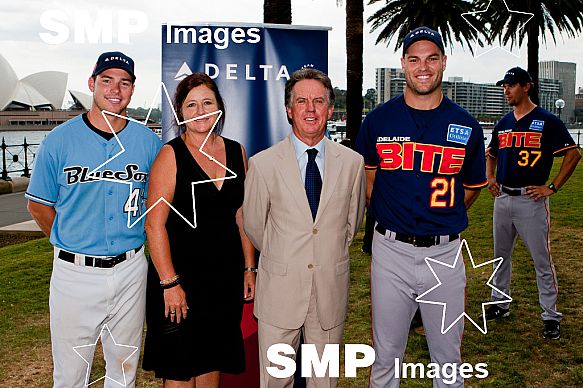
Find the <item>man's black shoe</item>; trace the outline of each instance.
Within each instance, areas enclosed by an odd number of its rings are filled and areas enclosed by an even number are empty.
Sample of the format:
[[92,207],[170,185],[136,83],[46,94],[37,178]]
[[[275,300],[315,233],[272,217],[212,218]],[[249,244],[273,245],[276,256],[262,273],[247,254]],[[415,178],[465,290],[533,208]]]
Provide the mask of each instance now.
[[555,340],[560,338],[560,325],[559,321],[553,320],[544,320],[544,324],[543,335],[544,338],[549,339]]
[[[486,320],[492,320],[504,318],[504,317],[508,317],[510,313],[508,309],[504,309],[500,307],[497,305],[490,305],[488,309],[485,312],[485,316]],[[480,316],[479,319],[482,319],[482,316]]]

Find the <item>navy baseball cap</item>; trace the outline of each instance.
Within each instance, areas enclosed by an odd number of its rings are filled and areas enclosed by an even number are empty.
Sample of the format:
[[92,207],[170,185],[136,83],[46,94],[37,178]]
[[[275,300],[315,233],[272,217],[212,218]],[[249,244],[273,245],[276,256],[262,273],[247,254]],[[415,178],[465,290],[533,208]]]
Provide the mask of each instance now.
[[414,29],[408,33],[406,35],[403,41],[403,56],[404,56],[408,48],[414,43],[418,41],[425,40],[432,42],[441,50],[442,54],[445,54],[444,44],[441,35],[437,31],[427,27],[422,26]]
[[507,84],[512,85],[517,83],[524,84],[533,82],[531,77],[529,73],[525,70],[519,67],[514,67],[506,72],[504,78],[496,83],[497,86],[502,86],[500,85]]
[[108,69],[115,68],[125,70],[132,77],[132,81],[135,81],[136,78],[134,74],[134,61],[128,56],[120,52],[106,52],[100,55],[96,63],[93,71],[92,76],[96,76],[104,71]]

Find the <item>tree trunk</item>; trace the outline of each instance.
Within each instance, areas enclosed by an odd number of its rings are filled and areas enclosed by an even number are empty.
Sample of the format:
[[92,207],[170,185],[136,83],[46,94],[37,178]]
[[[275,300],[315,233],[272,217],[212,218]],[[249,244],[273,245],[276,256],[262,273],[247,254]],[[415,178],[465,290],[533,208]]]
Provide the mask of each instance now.
[[292,24],[291,0],[264,0],[264,23],[287,24]]
[[533,2],[539,5],[531,10],[535,15],[533,19],[526,25],[527,31],[527,69],[533,80],[534,84],[534,88],[531,90],[530,95],[531,101],[537,105],[540,105],[539,92],[539,26],[537,22],[542,16],[539,2]]
[[355,141],[359,131],[362,119],[363,101],[362,93],[363,75],[363,13],[364,9],[363,0],[346,0],[346,42],[347,64],[347,90],[346,99],[347,121],[347,136],[353,145]]

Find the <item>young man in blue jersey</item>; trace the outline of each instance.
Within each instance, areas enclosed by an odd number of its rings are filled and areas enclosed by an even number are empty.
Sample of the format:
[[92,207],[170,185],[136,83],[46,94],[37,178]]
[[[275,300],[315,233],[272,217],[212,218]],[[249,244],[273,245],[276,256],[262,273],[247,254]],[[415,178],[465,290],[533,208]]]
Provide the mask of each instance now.
[[[106,366],[105,387],[134,386],[144,319],[147,264],[143,246],[145,239],[143,215],[149,169],[161,146],[161,140],[146,127],[126,119],[128,105],[134,90],[134,61],[121,52],[107,52],[100,56],[88,81],[89,88],[93,93],[93,102],[90,110],[53,129],[47,136],[40,147],[26,196],[30,213],[54,246],[54,257],[49,298],[54,387],[80,387],[90,384],[89,375],[96,342],[101,338]],[[103,110],[122,116],[103,115]]]
[[[551,113],[537,106],[530,100],[529,93],[533,86],[532,78],[527,71],[517,66],[507,71],[503,79],[497,82],[497,86],[502,86],[506,100],[514,109],[503,117],[495,127],[488,150],[487,173],[489,190],[495,198],[493,221],[494,257],[500,257],[504,259],[494,277],[494,286],[509,296],[512,267],[511,257],[518,234],[524,242],[534,262],[543,322],[543,337],[549,339],[559,339],[562,314],[557,311],[557,298],[558,290],[557,279],[550,251],[549,228],[550,224],[549,197],[557,192],[568,180],[581,157],[577,146],[561,120]],[[503,318],[509,315],[509,303],[490,305],[485,315],[487,320]],[[547,185],[554,157],[565,156],[556,177]],[[505,299],[503,295],[493,290],[491,298],[495,301]]]
[[460,243],[459,235],[468,225],[466,211],[478,197],[479,189],[486,186],[483,133],[479,123],[464,110],[442,94],[441,85],[447,59],[440,33],[426,27],[419,27],[405,36],[401,61],[406,80],[405,92],[373,110],[364,120],[356,143],[357,149],[364,157],[370,207],[377,221],[373,239],[371,273],[372,324],[376,358],[371,370],[370,387],[398,387],[400,371],[412,316],[420,308],[432,362],[440,364],[455,363],[455,381],[435,377],[434,387],[463,387],[465,381],[459,370],[461,359],[460,349],[463,330],[463,319],[450,326],[464,311],[465,272],[462,258],[451,268],[435,264],[434,269],[442,284],[426,297],[446,304],[445,321],[442,325],[443,306],[417,302],[416,299],[438,283],[424,258],[428,257],[453,266]]

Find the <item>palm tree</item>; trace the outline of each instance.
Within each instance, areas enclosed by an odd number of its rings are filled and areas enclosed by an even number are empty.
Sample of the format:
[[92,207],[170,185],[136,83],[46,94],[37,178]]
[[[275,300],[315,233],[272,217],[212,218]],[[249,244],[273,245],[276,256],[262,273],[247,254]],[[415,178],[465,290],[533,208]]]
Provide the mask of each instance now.
[[264,0],[264,23],[290,24],[292,23],[291,0]]
[[[363,68],[363,22],[364,0],[348,0],[346,3],[346,41],[347,63],[347,137],[354,141],[358,132],[362,118],[363,103],[362,98]],[[291,24],[292,20],[291,11],[291,0],[264,0],[264,23],[270,23]],[[336,6],[342,5],[342,0],[336,0]]]
[[362,93],[363,75],[363,19],[364,5],[363,0],[346,0],[346,44],[347,66],[347,92],[346,97],[347,127],[347,136],[351,141],[351,145],[354,144],[362,121],[363,101]]
[[[531,94],[531,98],[535,104],[539,104],[538,88],[539,74],[539,46],[541,41],[546,44],[546,33],[549,33],[555,44],[557,31],[561,36],[564,32],[568,37],[575,38],[583,29],[583,0],[506,0],[506,4],[510,10],[532,13],[534,16],[528,22],[524,28],[520,29],[524,22],[524,18],[517,17],[514,13],[509,16],[506,7],[487,12],[490,19],[492,38],[501,40],[504,45],[508,43],[522,45],[526,36],[527,39],[527,68],[535,84]],[[487,0],[477,0],[475,9],[485,9],[491,2]]]
[[[477,41],[481,46],[482,42],[478,38],[478,32],[473,28],[461,17],[461,13],[472,11],[474,7],[470,2],[462,0],[370,0],[368,4],[371,5],[382,1],[384,5],[366,20],[371,24],[371,32],[382,29],[375,43],[386,42],[387,46],[396,34],[398,39],[396,49],[400,48],[406,33],[417,27],[426,26],[438,31],[442,35],[445,46],[451,46],[454,40],[462,44],[466,43],[473,54],[472,44]],[[476,21],[475,25],[479,25],[476,18],[470,15],[470,21]]]

